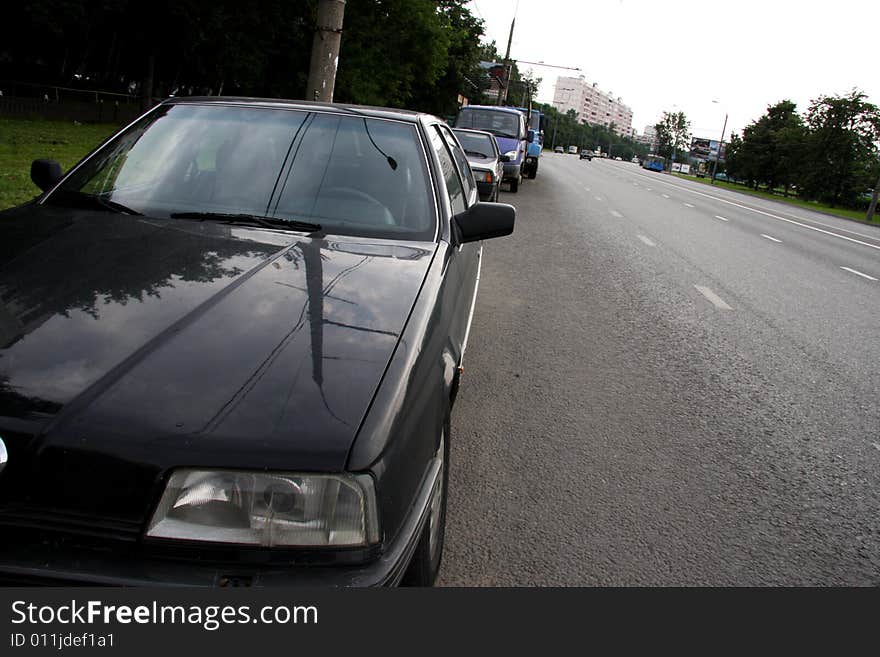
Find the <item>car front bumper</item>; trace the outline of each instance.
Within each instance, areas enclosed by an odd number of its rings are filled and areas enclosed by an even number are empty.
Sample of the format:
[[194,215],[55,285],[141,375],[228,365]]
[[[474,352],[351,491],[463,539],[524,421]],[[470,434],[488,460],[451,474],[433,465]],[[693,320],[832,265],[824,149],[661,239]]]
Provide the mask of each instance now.
[[398,585],[403,577],[421,536],[429,515],[431,494],[440,471],[435,458],[423,480],[416,498],[397,536],[385,545],[381,555],[368,563],[353,565],[302,565],[230,563],[207,563],[191,559],[174,559],[143,555],[143,551],[96,550],[83,548],[59,550],[48,544],[34,544],[0,545],[0,585],[25,586],[73,586],[94,585],[117,586],[197,586],[204,587],[249,586],[381,587]]

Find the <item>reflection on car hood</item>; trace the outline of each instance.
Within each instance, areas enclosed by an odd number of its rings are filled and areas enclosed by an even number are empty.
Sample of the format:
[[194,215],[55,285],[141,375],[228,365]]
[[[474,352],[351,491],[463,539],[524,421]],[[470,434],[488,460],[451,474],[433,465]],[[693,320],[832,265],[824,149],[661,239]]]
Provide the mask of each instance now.
[[[311,239],[298,234],[209,223],[162,220],[34,206],[0,217],[0,434],[11,446],[10,466],[0,483],[18,466],[21,475],[29,458],[34,469],[66,478],[71,468],[85,477],[108,468],[129,482],[121,488],[134,494],[132,481],[153,479],[162,469],[180,464],[318,470],[343,470],[350,445],[389,360],[427,270],[435,245],[347,237]],[[69,479],[63,486],[68,497],[76,487]]]

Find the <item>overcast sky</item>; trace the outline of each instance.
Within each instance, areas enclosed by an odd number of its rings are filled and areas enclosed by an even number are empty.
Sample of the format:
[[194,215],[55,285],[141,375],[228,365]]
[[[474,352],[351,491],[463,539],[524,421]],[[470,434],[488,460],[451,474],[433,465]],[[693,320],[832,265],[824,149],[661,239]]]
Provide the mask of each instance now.
[[684,111],[692,123],[693,136],[718,139],[726,111],[729,115],[727,135],[761,116],[768,105],[787,98],[797,103],[798,111],[805,112],[811,100],[821,95],[845,93],[856,87],[867,93],[871,102],[880,105],[880,3],[876,0],[726,0],[471,0],[470,10],[485,21],[486,40],[495,40],[503,57],[514,12],[518,11],[511,52],[513,59],[581,68],[581,72],[518,64],[523,72],[530,68],[543,79],[537,100],[551,103],[557,75],[580,75],[623,100],[633,111],[633,126],[641,134],[646,124],[655,124],[664,110]]

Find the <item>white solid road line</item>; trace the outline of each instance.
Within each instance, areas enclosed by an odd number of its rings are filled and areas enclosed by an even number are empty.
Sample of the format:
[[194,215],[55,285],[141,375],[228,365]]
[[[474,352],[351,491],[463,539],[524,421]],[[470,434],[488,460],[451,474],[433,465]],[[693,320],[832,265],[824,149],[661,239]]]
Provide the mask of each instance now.
[[873,281],[877,281],[878,279],[872,276],[863,273],[849,267],[841,266],[840,268],[847,271],[869,280]]
[[[880,245],[873,244],[825,230],[767,212],[722,198],[663,181],[661,183],[672,187],[682,191],[701,196],[772,218],[781,221],[795,225],[844,240],[879,250],[880,250]],[[813,221],[809,219],[804,219],[807,221]],[[871,237],[868,239],[879,239]]]
[[656,245],[651,239],[647,237],[640,234],[636,235],[642,242],[651,247],[655,247]]
[[692,208],[696,207],[692,204],[688,203],[685,202],[684,205],[687,207]]
[[730,306],[709,288],[704,286],[694,285],[694,287],[710,301],[716,307],[723,310],[732,310],[732,307]]
[[726,222],[730,221],[726,218],[719,215],[715,215],[715,218],[725,222]]
[[610,214],[615,217],[618,218],[622,218],[623,216],[621,213],[615,210],[610,210]]
[[783,241],[778,239],[771,236],[765,234],[761,234],[761,236],[767,239],[777,243],[781,243]]

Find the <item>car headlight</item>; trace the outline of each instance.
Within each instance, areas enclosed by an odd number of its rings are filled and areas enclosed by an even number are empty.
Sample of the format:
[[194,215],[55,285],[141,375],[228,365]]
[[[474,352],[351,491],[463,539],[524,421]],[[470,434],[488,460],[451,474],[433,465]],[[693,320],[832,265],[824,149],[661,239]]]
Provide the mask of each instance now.
[[508,157],[511,161],[516,160],[518,156],[518,151],[512,150],[507,152],[504,155]]
[[491,172],[487,171],[477,170],[473,170],[474,177],[477,182],[482,182],[491,183],[493,180],[493,176]]
[[375,494],[372,478],[368,475],[332,474],[310,474],[180,469],[172,473],[147,531],[147,537],[271,547],[365,546],[379,541]]

